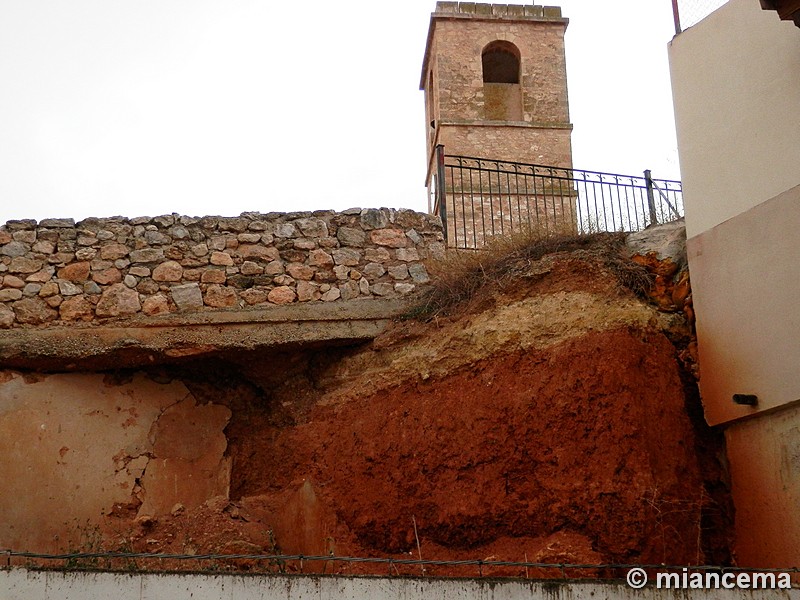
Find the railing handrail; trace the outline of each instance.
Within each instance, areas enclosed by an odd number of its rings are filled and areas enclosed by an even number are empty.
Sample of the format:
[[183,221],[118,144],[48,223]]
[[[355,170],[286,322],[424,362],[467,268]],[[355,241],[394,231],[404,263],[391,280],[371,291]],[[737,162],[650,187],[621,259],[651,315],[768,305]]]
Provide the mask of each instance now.
[[[582,173],[601,176],[632,179],[636,179],[644,181],[646,177],[639,175],[631,175],[581,169],[570,167],[563,167],[551,165],[545,165],[534,163],[528,163],[498,159],[493,159],[460,155],[453,155],[445,154],[445,159],[451,158],[484,162],[499,164],[505,164],[525,167],[557,170],[572,173]],[[681,186],[682,182],[680,180],[652,178],[652,181],[658,182],[675,184]],[[568,180],[577,179],[574,177],[552,177],[556,179]],[[465,166],[465,168],[477,169],[479,167],[473,167]],[[513,174],[513,170],[507,172]],[[505,173],[507,171],[500,171]]]
[[648,169],[643,176],[579,169],[569,166],[558,166],[463,155],[447,155],[443,145],[436,145],[429,181],[433,211],[442,218],[447,245],[452,247],[475,248],[482,246],[489,238],[530,227],[539,228],[546,232],[637,231],[654,224],[680,218],[682,210],[682,183],[674,179],[654,179]]

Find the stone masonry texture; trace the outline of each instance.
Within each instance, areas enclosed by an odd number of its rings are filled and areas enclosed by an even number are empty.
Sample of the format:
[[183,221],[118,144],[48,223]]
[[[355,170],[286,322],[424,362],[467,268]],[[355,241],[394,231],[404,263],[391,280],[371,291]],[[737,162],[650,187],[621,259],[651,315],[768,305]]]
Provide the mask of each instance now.
[[381,208],[287,213],[244,213],[238,217],[189,217],[176,214],[133,218],[89,218],[76,223],[71,219],[15,220],[0,226],[0,328],[95,320],[188,311],[238,309],[299,302],[330,302],[368,297],[398,297],[410,294],[429,281],[424,260],[445,254],[440,218],[410,210]]
[[[438,2],[433,14],[421,81],[426,97],[426,126],[429,132],[428,157],[436,144],[444,144],[446,153],[565,167],[571,167],[571,126],[569,114],[564,43],[564,34],[568,23],[558,7],[527,6],[448,2]],[[521,94],[522,119],[510,121],[495,120],[487,105],[487,85],[483,80],[482,53],[489,44],[500,41],[513,44],[520,53],[520,77],[518,85]]]

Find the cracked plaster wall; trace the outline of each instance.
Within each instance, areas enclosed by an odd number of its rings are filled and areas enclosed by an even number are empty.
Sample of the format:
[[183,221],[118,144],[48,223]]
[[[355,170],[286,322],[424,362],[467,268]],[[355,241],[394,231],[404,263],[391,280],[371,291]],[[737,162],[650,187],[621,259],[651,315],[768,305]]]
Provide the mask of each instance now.
[[229,408],[213,404],[199,405],[182,382],[160,384],[139,373],[128,381],[116,381],[100,374],[76,374],[30,375],[0,370],[0,515],[0,547],[37,551],[56,551],[78,546],[82,537],[101,525],[103,516],[121,506],[138,507],[138,516],[164,514],[179,502],[190,509],[213,497],[228,494],[230,463],[224,456],[228,444],[223,431],[231,416]]

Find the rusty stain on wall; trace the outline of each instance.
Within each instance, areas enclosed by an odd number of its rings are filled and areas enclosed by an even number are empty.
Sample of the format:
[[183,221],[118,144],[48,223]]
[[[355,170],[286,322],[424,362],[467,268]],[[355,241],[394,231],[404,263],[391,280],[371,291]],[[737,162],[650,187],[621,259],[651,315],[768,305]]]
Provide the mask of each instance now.
[[99,526],[101,517],[115,510],[115,506],[141,503],[140,514],[158,515],[179,503],[192,508],[217,495],[227,495],[230,468],[223,457],[227,444],[222,431],[231,416],[228,408],[209,404],[200,407],[182,382],[158,383],[139,373],[123,382],[101,374],[39,374],[32,376],[6,371],[0,377],[0,478],[0,515],[0,546],[42,551],[68,549],[83,531]]

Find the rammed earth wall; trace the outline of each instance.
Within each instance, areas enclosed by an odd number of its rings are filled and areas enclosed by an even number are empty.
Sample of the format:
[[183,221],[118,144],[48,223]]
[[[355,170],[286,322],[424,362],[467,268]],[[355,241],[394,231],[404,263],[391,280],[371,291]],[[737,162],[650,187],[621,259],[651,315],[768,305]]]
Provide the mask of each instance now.
[[32,326],[59,321],[88,321],[130,316],[309,302],[332,302],[367,297],[401,297],[413,292],[430,280],[423,261],[445,253],[439,217],[410,211],[381,208],[293,213],[244,213],[238,217],[191,217],[175,215],[132,218],[90,218],[76,223],[71,219],[17,220],[0,227],[0,327]]

